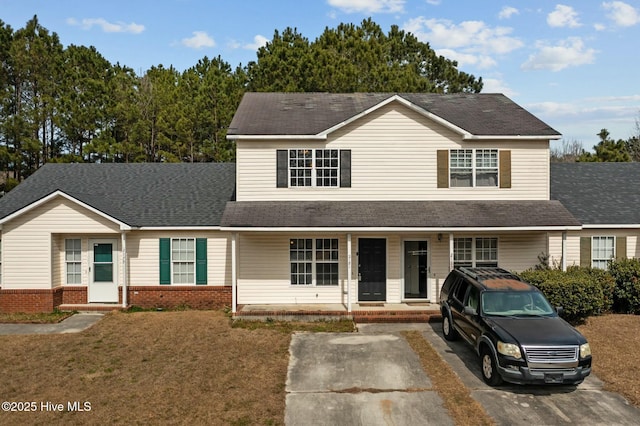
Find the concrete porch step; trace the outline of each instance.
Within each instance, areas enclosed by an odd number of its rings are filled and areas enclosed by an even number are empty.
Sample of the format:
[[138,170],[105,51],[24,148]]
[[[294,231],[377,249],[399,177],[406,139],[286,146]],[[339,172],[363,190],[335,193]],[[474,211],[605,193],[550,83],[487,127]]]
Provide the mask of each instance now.
[[63,304],[58,307],[59,311],[67,311],[90,312],[110,312],[116,310],[125,310],[129,308],[123,308],[121,304],[113,303],[115,304],[99,303],[92,303],[90,304]]

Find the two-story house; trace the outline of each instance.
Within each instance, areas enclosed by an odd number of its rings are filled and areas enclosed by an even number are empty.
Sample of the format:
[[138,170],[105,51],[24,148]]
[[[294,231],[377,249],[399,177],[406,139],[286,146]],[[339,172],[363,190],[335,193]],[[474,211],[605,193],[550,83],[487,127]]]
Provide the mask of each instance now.
[[234,282],[239,303],[256,304],[332,303],[434,301],[444,278],[454,266],[498,266],[519,271],[535,266],[540,255],[548,252],[548,234],[579,230],[581,224],[557,201],[550,201],[549,141],[560,137],[559,133],[501,94],[402,94],[246,93],[227,133],[237,143],[236,200],[228,204],[222,219],[222,229],[235,235],[232,257],[238,268]]
[[[533,267],[544,257],[564,267],[579,263],[605,267],[607,258],[638,254],[640,219],[629,207],[611,221],[593,219],[623,202],[619,196],[609,196],[607,204],[582,215],[593,198],[572,194],[576,178],[592,176],[592,169],[550,168],[549,143],[561,134],[501,94],[404,94],[246,93],[227,132],[236,145],[236,164],[47,164],[0,200],[0,311],[42,311],[136,305],[146,307],[186,305],[205,308],[246,305],[339,304],[349,313],[356,304],[435,302],[444,278],[454,266],[500,266],[517,272]],[[601,171],[596,186],[583,181],[581,188],[613,192],[607,184],[607,170]]]

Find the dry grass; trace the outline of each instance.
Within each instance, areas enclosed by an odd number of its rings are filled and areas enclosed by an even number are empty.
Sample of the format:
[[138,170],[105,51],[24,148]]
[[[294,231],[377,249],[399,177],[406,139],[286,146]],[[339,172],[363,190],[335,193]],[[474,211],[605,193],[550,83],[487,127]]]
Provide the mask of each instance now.
[[[419,331],[409,331],[402,333],[413,350],[420,358],[423,368],[432,382],[433,389],[437,392],[442,399],[445,407],[453,419],[455,424],[459,426],[484,425],[495,425],[494,421],[477,401],[473,399],[469,391],[452,369],[440,356],[436,351],[424,338]],[[468,415],[473,412],[473,416]]]
[[27,401],[63,403],[70,401],[91,402],[91,412],[35,413],[0,412],[0,424],[124,424],[220,424],[243,425],[284,424],[284,390],[288,361],[290,335],[276,330],[250,330],[230,327],[229,320],[222,312],[202,311],[170,312],[112,313],[84,333],[74,334],[34,336],[0,336],[0,400],[5,401]]
[[578,327],[589,341],[593,356],[593,371],[599,378],[605,382],[605,389],[623,395],[631,403],[636,406],[640,406],[640,374],[638,374],[638,354],[640,354],[640,316],[628,315],[607,315],[589,318],[586,323]]
[[[321,331],[353,331],[353,324],[348,322],[301,324],[274,322],[262,324],[239,322],[232,327],[228,318],[222,312],[206,311],[112,313],[84,333],[31,336],[0,336],[0,401],[26,401],[64,403],[76,401],[92,403],[90,412],[0,412],[0,424],[196,424],[275,425],[284,423],[285,386],[291,333],[296,330]],[[608,390],[618,392],[640,407],[640,376],[635,373],[635,360],[640,352],[640,316],[612,315],[592,318],[579,328],[590,340],[594,357],[594,372],[605,382]],[[406,332],[405,337],[422,361],[423,367],[458,425],[488,425],[492,422],[452,370],[418,332]],[[470,412],[477,413],[470,419],[466,414]]]

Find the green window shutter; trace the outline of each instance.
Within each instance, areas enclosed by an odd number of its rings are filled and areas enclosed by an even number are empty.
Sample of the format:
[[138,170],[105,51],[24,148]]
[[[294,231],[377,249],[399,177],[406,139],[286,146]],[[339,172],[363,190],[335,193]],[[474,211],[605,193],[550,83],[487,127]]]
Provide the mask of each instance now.
[[616,237],[616,260],[621,260],[626,258],[627,257],[626,248],[626,237]]
[[511,188],[511,151],[507,150],[500,150],[499,153],[499,166],[500,188]]
[[163,285],[171,284],[171,240],[168,238],[161,238],[159,242],[159,260],[160,280],[160,284]]
[[276,185],[277,188],[287,188],[289,183],[288,168],[288,150],[277,150],[276,155],[277,165],[276,176],[277,180]]
[[196,285],[203,285],[207,284],[207,238],[196,238]]
[[437,188],[449,188],[449,154],[448,150],[437,150]]
[[351,187],[351,150],[340,150],[340,187]]
[[585,267],[591,267],[591,237],[580,237],[580,266]]

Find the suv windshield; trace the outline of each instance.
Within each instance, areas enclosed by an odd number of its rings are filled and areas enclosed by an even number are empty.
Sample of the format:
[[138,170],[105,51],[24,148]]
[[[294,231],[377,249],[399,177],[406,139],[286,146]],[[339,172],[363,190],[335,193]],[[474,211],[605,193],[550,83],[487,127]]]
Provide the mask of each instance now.
[[543,295],[539,292],[532,291],[528,292],[498,291],[487,291],[482,293],[481,299],[482,313],[486,315],[505,316],[530,316],[553,315],[555,312]]

